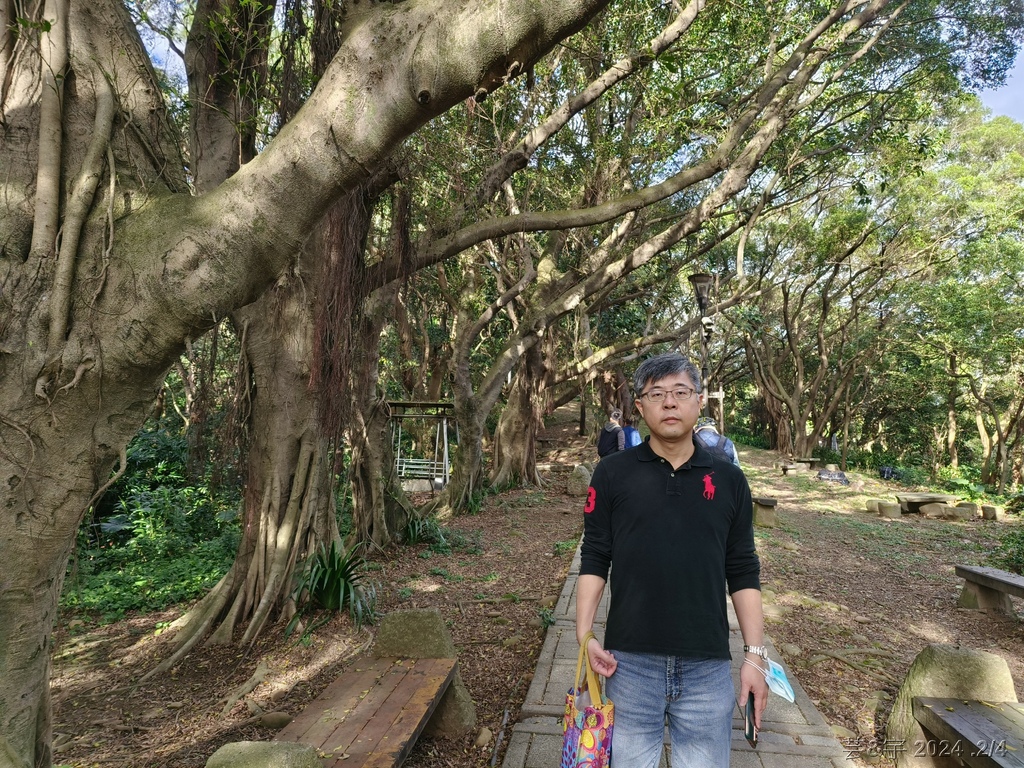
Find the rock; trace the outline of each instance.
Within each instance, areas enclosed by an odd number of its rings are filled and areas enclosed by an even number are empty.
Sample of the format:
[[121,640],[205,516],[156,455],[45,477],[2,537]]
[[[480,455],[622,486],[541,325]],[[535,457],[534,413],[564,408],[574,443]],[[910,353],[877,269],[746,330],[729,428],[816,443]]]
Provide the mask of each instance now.
[[874,498],[866,499],[865,506],[867,511],[877,514],[879,513],[879,505],[885,502],[883,500]]
[[579,497],[587,497],[591,479],[591,471],[586,466],[581,464],[576,466],[570,474],[566,482],[566,491],[568,495]]
[[270,700],[275,703],[283,700],[289,696],[292,690],[292,686],[288,685],[279,685],[273,689],[270,694]]
[[790,541],[786,541],[781,544],[782,548],[788,551],[796,552],[800,551],[800,547],[795,543]]
[[893,519],[902,519],[902,506],[897,502],[880,502],[878,506],[880,516],[884,518]]
[[514,648],[520,645],[523,641],[523,637],[519,634],[509,637],[502,641],[502,647],[507,648]]
[[921,505],[919,509],[920,514],[926,517],[943,517],[945,505],[933,502]]
[[951,511],[954,519],[965,520],[971,520],[977,518],[980,511],[977,504],[969,503],[962,503],[949,508]]
[[980,511],[979,505],[973,502],[960,502],[954,506],[958,508],[968,509],[973,516],[977,516]]
[[556,596],[549,596],[542,598],[539,604],[540,608],[544,608],[552,609],[557,605],[558,597]]
[[837,724],[830,725],[830,727],[834,735],[841,740],[857,740],[858,734],[849,729]]
[[280,711],[273,711],[264,713],[260,716],[257,722],[263,727],[274,730],[280,730],[290,723],[294,718],[290,714]]
[[[918,696],[945,698],[980,699],[990,701],[1017,701],[1013,680],[1006,661],[998,655],[974,649],[947,644],[928,644],[915,658],[897,695],[888,722],[886,739],[893,743],[916,744],[927,738],[913,715],[912,700]],[[933,765],[929,758],[915,757],[911,749],[897,755],[897,768],[922,768]]]
[[779,646],[779,650],[787,659],[791,659],[799,657],[804,653],[801,647],[792,643],[785,643]]
[[992,505],[986,505],[981,505],[982,518],[988,520],[995,520],[1002,519],[1003,513],[999,507]]
[[[429,658],[458,658],[454,642],[441,614],[437,609],[414,609],[388,613],[381,620],[371,653],[376,657]],[[427,735],[455,738],[469,733],[476,724],[476,709],[460,674],[456,671],[454,679],[442,698],[424,731]]]
[[225,744],[210,757],[206,764],[206,768],[323,768],[316,751],[312,746],[283,741],[281,742],[237,742]]
[[772,603],[776,601],[777,597],[774,591],[768,589],[762,588],[761,592],[762,602],[763,604]]
[[775,504],[761,504],[756,499],[753,503],[753,522],[755,526],[762,527],[776,527],[778,523]]
[[478,748],[483,748],[489,745],[493,739],[493,735],[490,729],[486,727],[483,727],[474,741],[474,746]]

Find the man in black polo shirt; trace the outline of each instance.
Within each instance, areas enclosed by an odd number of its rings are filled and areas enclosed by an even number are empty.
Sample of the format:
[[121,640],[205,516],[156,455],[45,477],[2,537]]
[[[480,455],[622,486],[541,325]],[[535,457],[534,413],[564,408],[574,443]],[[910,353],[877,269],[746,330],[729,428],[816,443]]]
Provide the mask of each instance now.
[[[754,692],[757,728],[769,693],[760,665],[765,656],[758,558],[754,548],[751,493],[740,468],[694,442],[692,430],[701,409],[700,374],[692,362],[675,353],[653,357],[639,366],[634,377],[636,405],[651,431],[649,440],[633,450],[612,454],[596,465],[587,499],[580,574],[577,587],[577,639],[587,645],[594,669],[607,678],[606,694],[616,705],[611,768],[656,768],[661,755],[666,714],[670,725],[672,766],[728,767],[734,694],[730,673],[726,592],[730,593],[750,663],[741,666],[738,702]],[[614,571],[604,645],[589,635],[610,569]]]

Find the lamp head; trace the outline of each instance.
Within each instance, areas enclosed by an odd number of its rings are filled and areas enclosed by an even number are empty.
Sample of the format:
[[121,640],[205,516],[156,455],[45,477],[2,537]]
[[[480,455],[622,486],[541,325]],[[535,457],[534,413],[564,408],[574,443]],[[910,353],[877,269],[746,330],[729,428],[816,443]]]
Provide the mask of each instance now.
[[705,273],[696,273],[690,275],[688,278],[692,285],[695,293],[699,310],[703,316],[707,308],[711,286],[714,280],[712,275]]

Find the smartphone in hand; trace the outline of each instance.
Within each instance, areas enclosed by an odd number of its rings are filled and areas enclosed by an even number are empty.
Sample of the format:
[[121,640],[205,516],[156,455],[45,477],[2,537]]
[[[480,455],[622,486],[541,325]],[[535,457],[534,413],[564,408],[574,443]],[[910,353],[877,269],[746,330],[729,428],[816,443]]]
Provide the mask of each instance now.
[[752,747],[756,749],[757,743],[757,730],[755,727],[754,702],[754,697],[752,692],[750,692],[746,701],[744,712],[745,730],[745,737]]

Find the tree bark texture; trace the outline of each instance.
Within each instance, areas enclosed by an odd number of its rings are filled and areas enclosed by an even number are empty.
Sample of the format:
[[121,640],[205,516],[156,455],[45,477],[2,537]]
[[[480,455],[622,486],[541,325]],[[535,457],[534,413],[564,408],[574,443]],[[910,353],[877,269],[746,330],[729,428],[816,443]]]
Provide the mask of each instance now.
[[535,345],[528,349],[520,360],[506,403],[499,417],[494,440],[494,464],[491,474],[491,486],[498,488],[507,487],[516,484],[539,486],[543,484],[537,469],[536,440],[539,430],[543,425],[546,398],[544,386],[547,372],[541,345]]

